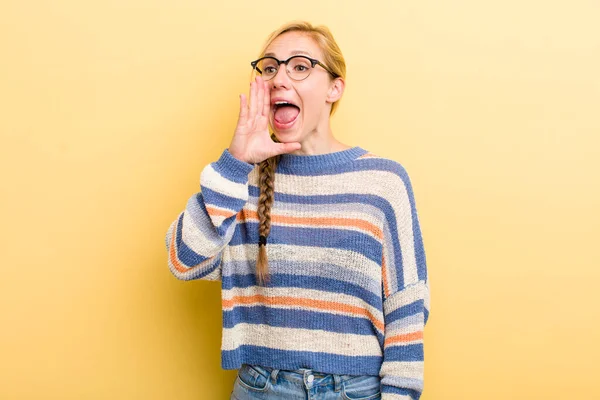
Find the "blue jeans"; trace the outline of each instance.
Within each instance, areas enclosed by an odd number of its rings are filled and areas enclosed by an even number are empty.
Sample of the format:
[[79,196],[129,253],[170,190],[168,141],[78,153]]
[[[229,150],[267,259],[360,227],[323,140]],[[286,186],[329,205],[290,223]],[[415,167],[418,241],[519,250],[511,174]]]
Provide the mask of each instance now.
[[347,375],[327,374],[304,368],[293,370],[282,370],[251,364],[242,364],[237,374],[230,400],[245,400],[256,399],[279,400],[372,400],[381,399],[380,384],[380,377],[371,375]]

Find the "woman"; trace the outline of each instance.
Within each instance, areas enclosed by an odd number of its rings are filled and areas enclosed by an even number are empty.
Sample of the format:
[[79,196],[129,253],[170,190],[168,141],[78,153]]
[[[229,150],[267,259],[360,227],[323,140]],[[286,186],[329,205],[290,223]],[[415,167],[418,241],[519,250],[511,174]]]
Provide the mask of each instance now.
[[190,198],[186,208],[170,226],[166,236],[170,270],[178,279],[222,280],[223,329],[222,368],[238,370],[231,399],[419,399],[423,389],[423,330],[429,314],[429,293],[425,256],[411,183],[402,165],[356,146],[349,146],[334,138],[329,121],[344,92],[345,66],[343,56],[328,28],[295,21],[272,33],[256,61],[251,63],[255,76],[250,85],[250,99],[241,94],[239,120],[231,143],[218,160],[206,166],[200,176],[201,191]]

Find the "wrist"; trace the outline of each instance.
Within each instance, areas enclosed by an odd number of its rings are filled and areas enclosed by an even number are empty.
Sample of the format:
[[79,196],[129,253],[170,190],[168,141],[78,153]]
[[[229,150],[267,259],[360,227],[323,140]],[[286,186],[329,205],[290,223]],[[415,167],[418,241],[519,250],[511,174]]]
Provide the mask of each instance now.
[[252,163],[248,163],[237,158],[232,155],[226,147],[217,161],[212,163],[214,169],[222,175],[231,180],[242,183],[246,180],[248,175],[255,167]]
[[244,162],[249,163],[251,162],[247,161],[243,155],[229,149],[228,150],[228,151],[231,155],[232,156],[238,160]]

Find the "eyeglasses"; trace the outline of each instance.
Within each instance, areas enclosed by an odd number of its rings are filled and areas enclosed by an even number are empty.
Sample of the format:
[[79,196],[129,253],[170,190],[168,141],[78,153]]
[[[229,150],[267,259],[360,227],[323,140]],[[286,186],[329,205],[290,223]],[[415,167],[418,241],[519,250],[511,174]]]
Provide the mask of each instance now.
[[260,74],[265,81],[267,81],[273,78],[277,75],[280,65],[285,64],[287,73],[290,78],[297,81],[303,80],[307,78],[316,65],[320,65],[335,78],[339,76],[333,72],[326,66],[318,60],[306,56],[296,55],[284,60],[279,60],[275,57],[267,56],[251,62],[254,71]]

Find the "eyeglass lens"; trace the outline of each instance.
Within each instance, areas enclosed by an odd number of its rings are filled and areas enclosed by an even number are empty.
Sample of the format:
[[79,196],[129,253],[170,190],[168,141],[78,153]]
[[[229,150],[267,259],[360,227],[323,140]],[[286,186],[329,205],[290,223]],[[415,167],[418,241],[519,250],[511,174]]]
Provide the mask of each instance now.
[[[295,80],[301,80],[306,78],[310,74],[312,67],[310,60],[302,56],[295,56],[290,59],[286,69],[289,76]],[[286,64],[279,65],[275,59],[271,58],[264,58],[258,62],[256,67],[262,72],[262,76],[264,80],[270,80],[277,74],[278,68]]]

